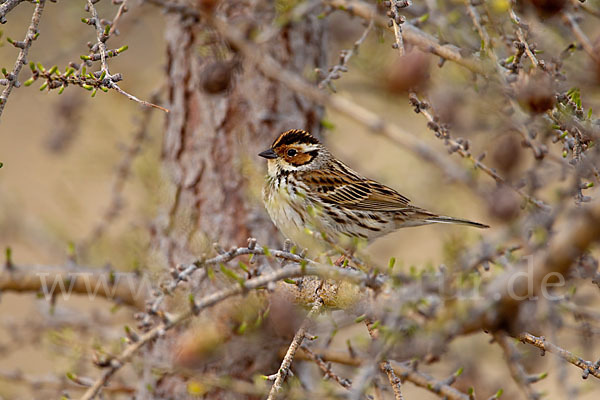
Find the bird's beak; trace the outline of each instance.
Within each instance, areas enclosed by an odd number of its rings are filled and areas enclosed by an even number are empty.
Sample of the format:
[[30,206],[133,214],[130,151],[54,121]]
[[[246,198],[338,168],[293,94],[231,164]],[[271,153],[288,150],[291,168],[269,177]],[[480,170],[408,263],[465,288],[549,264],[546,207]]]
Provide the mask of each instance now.
[[268,159],[274,159],[278,157],[276,153],[271,149],[269,149],[257,154],[261,157]]

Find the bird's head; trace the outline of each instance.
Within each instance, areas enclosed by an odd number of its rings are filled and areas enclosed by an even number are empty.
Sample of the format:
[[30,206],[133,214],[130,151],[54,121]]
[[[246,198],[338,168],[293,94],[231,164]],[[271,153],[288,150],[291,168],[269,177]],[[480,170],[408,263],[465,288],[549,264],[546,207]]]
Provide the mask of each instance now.
[[270,176],[275,176],[281,173],[285,173],[303,171],[308,171],[320,168],[328,153],[319,140],[306,131],[295,129],[282,133],[273,143],[270,148],[258,154],[268,160],[268,172]]

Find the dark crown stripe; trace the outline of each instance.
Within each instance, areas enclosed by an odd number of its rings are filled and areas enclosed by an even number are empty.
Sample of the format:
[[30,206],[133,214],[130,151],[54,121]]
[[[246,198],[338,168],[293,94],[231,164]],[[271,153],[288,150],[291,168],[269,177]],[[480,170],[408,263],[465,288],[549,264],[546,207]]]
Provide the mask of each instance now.
[[319,140],[306,131],[297,129],[293,129],[285,132],[280,135],[273,143],[272,148],[275,148],[282,145],[290,145],[295,143],[314,144],[320,144]]

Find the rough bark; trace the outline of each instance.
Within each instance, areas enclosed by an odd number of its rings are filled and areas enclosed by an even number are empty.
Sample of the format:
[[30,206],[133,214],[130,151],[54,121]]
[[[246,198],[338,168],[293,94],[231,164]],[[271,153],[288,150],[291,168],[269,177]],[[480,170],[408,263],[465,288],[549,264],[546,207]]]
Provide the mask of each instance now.
[[[191,18],[173,14],[167,17],[166,37],[169,113],[163,140],[162,157],[167,181],[171,183],[170,195],[164,197],[163,212],[154,225],[153,234],[156,253],[169,266],[191,261],[209,250],[214,241],[226,246],[243,244],[249,236],[256,237],[261,245],[278,243],[281,238],[270,221],[260,199],[260,192],[266,170],[265,161],[256,155],[269,146],[280,132],[294,128],[308,129],[319,136],[322,109],[282,85],[263,76],[259,70],[244,60],[206,25]],[[184,332],[175,332],[166,348],[156,347],[154,357],[171,353],[175,364],[193,365],[197,370],[249,379],[256,373],[270,373],[276,371],[279,361],[277,349],[287,343],[290,332],[281,332],[281,322],[264,324],[259,335],[236,335],[236,312],[252,302],[247,298],[242,301],[233,300],[211,311],[197,329],[193,324]],[[322,21],[317,18],[318,10],[298,21],[277,28],[275,1],[222,1],[216,13],[238,29],[249,32],[259,27],[263,30],[269,27],[281,30],[260,46],[269,54],[274,57],[286,68],[309,77],[316,68],[324,68],[326,62]],[[160,389],[170,396],[185,397],[177,377],[161,381]],[[210,331],[217,336],[209,347],[218,354],[217,359],[203,355],[198,344],[210,337]],[[270,299],[259,295],[254,312],[269,305]],[[208,290],[207,282],[192,282],[198,291]],[[224,394],[216,390],[206,398],[219,398]],[[283,320],[290,320],[293,310],[285,311]]]
[[[216,241],[228,246],[242,243],[250,236],[258,237],[260,243],[273,243],[278,237],[257,196],[262,180],[256,178],[265,171],[264,161],[256,155],[271,143],[277,134],[287,129],[302,128],[319,134],[322,109],[278,83],[264,77],[257,69],[243,60],[203,23],[172,14],[168,19],[166,31],[168,58],[167,69],[170,113],[167,120],[162,157],[169,179],[175,187],[173,196],[168,200],[166,215],[157,225],[156,235],[169,263],[188,261],[190,256]],[[290,23],[282,27],[280,32],[261,46],[289,70],[308,75],[326,62],[323,40],[324,29],[315,12],[294,23]],[[274,3],[269,1],[232,1],[221,2],[217,12],[230,23],[249,32],[256,28],[275,27],[274,19],[277,15]]]

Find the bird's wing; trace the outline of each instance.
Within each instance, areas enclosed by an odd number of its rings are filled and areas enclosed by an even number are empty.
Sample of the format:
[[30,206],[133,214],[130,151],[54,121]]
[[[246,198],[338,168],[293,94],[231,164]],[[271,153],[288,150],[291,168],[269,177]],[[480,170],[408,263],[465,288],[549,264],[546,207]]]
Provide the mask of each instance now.
[[375,181],[364,178],[352,171],[348,169],[342,173],[335,170],[321,171],[313,171],[302,179],[311,188],[310,192],[322,201],[326,203],[333,204],[349,209],[368,211],[382,211],[399,212],[413,210],[413,206],[409,205],[410,200],[393,189],[386,186]]

